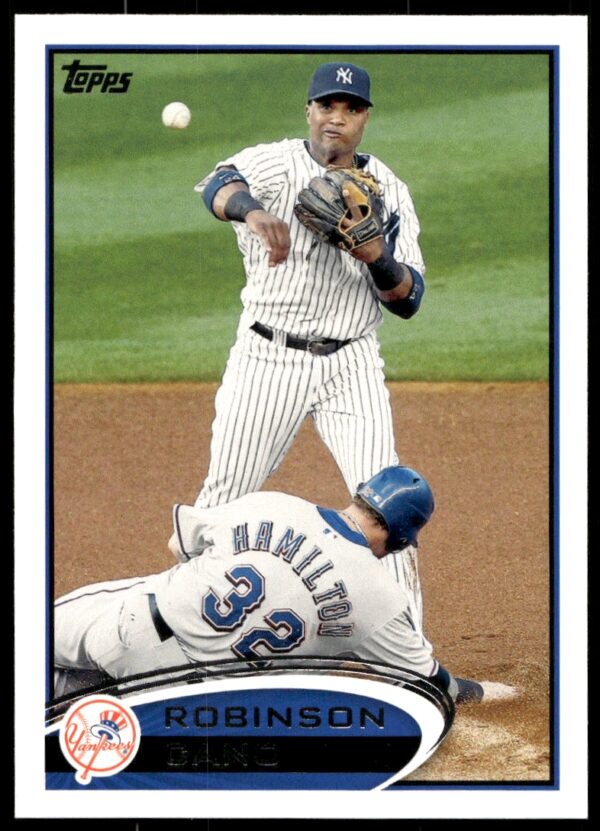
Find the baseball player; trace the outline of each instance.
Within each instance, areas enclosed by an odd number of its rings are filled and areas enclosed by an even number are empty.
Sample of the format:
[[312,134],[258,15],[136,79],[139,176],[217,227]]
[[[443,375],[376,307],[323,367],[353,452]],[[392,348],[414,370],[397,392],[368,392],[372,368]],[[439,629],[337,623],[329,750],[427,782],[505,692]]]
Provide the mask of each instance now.
[[427,481],[414,470],[391,465],[360,486],[352,503],[343,512],[324,508],[294,496],[275,492],[253,493],[211,509],[176,504],[173,512],[174,532],[169,545],[180,563],[159,574],[86,586],[58,599],[55,604],[55,664],[62,687],[55,688],[56,696],[68,691],[69,671],[100,672],[117,679],[141,672],[184,665],[191,662],[236,659],[251,662],[272,655],[344,656],[397,666],[431,677],[459,701],[483,697],[483,688],[475,682],[458,681],[434,659],[431,647],[417,629],[405,591],[390,582],[382,562],[387,551],[416,543],[418,533],[433,513],[434,499]]
[[[377,470],[398,463],[390,404],[377,337],[383,307],[403,320],[418,312],[424,290],[424,264],[418,241],[420,227],[407,186],[377,157],[357,152],[372,106],[369,76],[365,70],[345,61],[320,64],[310,81],[306,109],[308,139],[290,139],[249,147],[223,160],[195,187],[214,216],[233,225],[248,281],[241,293],[243,308],[237,333],[216,398],[209,470],[195,503],[197,508],[210,508],[260,489],[266,478],[278,468],[305,418],[309,415],[337,463],[350,493]],[[383,213],[379,237],[348,252],[329,244],[300,222],[295,211],[297,199],[310,182],[332,168],[349,168],[371,174],[379,183]],[[415,546],[409,546],[401,553],[392,553],[382,561],[408,594],[414,624],[422,630],[422,601]]]

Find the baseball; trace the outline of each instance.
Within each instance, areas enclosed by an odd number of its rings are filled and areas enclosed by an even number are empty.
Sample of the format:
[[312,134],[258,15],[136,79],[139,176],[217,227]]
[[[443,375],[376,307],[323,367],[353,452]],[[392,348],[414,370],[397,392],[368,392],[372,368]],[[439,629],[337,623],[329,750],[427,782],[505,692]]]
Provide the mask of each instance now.
[[165,106],[162,112],[162,121],[165,126],[174,129],[183,129],[187,127],[191,119],[191,112],[187,105],[181,102],[172,102]]

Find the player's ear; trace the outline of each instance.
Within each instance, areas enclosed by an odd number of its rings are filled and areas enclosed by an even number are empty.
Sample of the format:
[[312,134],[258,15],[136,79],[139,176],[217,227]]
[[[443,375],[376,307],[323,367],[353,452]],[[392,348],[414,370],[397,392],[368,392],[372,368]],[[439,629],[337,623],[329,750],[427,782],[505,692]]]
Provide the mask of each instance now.
[[305,107],[305,114],[307,122],[308,123],[310,123],[310,103],[308,103]]

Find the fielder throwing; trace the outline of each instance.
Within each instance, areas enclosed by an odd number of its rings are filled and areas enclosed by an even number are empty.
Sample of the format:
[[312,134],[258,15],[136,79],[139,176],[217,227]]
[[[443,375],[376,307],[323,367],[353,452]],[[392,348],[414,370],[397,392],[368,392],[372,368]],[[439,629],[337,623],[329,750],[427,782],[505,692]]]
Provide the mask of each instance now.
[[390,582],[381,560],[389,549],[417,543],[417,534],[431,516],[435,504],[429,485],[421,475],[407,467],[391,466],[361,485],[352,503],[343,511],[331,510],[283,493],[267,492],[250,494],[214,509],[176,505],[173,514],[175,530],[169,546],[181,563],[160,574],[87,586],[58,599],[55,604],[55,666],[58,674],[55,696],[68,692],[80,672],[96,671],[117,679],[141,672],[170,668],[192,662],[235,659],[251,662],[273,655],[345,656],[405,668],[430,677],[458,701],[481,699],[484,690],[479,684],[454,678],[432,655],[431,645],[418,632],[405,591]]
[[[319,66],[311,79],[306,110],[309,139],[289,139],[247,148],[222,161],[196,187],[209,210],[220,220],[232,222],[248,279],[241,295],[243,309],[236,337],[216,399],[208,474],[194,505],[208,509],[260,489],[266,478],[278,468],[305,418],[309,415],[337,463],[350,493],[378,470],[398,463],[390,405],[376,331],[382,320],[382,306],[404,320],[418,312],[424,289],[424,264],[418,241],[419,224],[407,186],[376,156],[356,153],[372,107],[368,72],[352,64],[334,62]],[[422,600],[414,545],[381,561],[405,590],[415,626],[422,630]]]

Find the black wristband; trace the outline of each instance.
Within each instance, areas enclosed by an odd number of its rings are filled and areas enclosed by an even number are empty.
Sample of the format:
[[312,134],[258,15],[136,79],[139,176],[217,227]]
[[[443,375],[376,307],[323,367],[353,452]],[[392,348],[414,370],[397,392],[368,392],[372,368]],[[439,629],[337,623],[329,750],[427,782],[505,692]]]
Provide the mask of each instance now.
[[225,216],[230,220],[244,222],[247,214],[253,210],[263,210],[262,205],[252,197],[250,193],[244,190],[240,190],[232,194],[228,200],[223,211]]
[[386,249],[382,255],[376,260],[367,265],[376,287],[381,291],[390,291],[400,285],[405,280],[405,273],[400,263],[398,263]]

